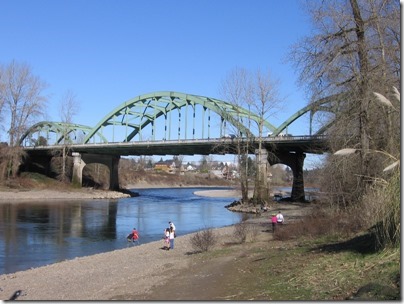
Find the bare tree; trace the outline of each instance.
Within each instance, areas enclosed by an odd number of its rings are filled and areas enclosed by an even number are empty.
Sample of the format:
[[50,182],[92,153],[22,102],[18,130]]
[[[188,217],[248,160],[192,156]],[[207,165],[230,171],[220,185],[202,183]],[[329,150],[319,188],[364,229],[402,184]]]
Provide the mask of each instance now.
[[2,124],[8,133],[8,143],[10,148],[7,150],[14,149],[2,157],[3,166],[7,168],[6,173],[6,177],[14,177],[18,174],[18,169],[24,155],[22,149],[17,146],[20,138],[30,125],[34,123],[37,118],[44,114],[47,98],[43,93],[47,86],[40,78],[34,75],[31,68],[26,64],[13,61],[11,63],[0,67],[0,117],[2,117]]
[[32,69],[26,64],[13,61],[9,64],[1,69],[2,75],[0,79],[1,83],[0,87],[2,91],[0,95],[4,103],[4,112],[5,118],[9,124],[8,132],[9,134],[9,142],[10,146],[15,146],[21,136],[26,130],[36,119],[44,114],[47,97],[42,94],[48,85],[38,77],[32,74]]
[[67,178],[66,169],[68,162],[68,158],[69,148],[72,143],[71,135],[71,130],[69,126],[73,123],[73,117],[77,114],[79,110],[79,106],[76,95],[69,89],[63,96],[61,100],[59,105],[60,107],[59,111],[62,123],[63,123],[62,132],[62,158],[60,172],[58,176],[61,181],[65,182]]
[[184,156],[182,155],[174,155],[173,158],[174,163],[175,163],[176,172],[179,176],[183,170],[183,164]]
[[200,172],[205,173],[209,173],[209,172],[211,169],[213,160],[213,156],[207,155],[202,155],[200,162],[199,167]]
[[[222,82],[220,88],[220,93],[225,100],[237,106],[237,108],[244,107],[250,107],[250,101],[252,94],[252,90],[249,72],[242,68],[235,68],[230,72]],[[249,134],[245,134],[246,140],[241,140],[237,135],[236,141],[237,157],[239,166],[240,178],[240,184],[242,196],[242,201],[247,202],[249,198],[248,197],[249,186],[248,177],[248,160],[247,162],[250,147],[249,144],[250,141]],[[241,123],[246,122],[248,129],[251,129],[251,117],[244,118],[240,111],[237,115],[236,120]],[[238,134],[239,132],[234,125],[234,129],[233,133]]]
[[[311,17],[315,28],[315,34],[306,38],[294,46],[291,56],[300,72],[300,82],[308,87],[312,100],[340,93],[348,93],[350,97],[340,100],[333,127],[330,129],[331,147],[336,150],[346,147],[353,147],[359,150],[358,158],[350,165],[343,167],[345,171],[335,175],[338,166],[332,165],[333,177],[347,177],[347,169],[351,170],[350,176],[356,176],[356,180],[332,182],[335,194],[346,195],[342,200],[346,202],[360,198],[373,178],[380,172],[377,165],[381,161],[368,151],[382,147],[395,155],[399,150],[400,135],[398,131],[400,122],[397,114],[381,107],[373,101],[372,92],[376,91],[387,96],[392,86],[398,86],[400,82],[400,4],[393,0],[370,0],[366,1],[350,0],[330,0],[328,1],[307,1],[306,6]],[[395,106],[400,107],[399,101]]]
[[[278,92],[278,81],[270,76],[269,71],[263,73],[259,70],[253,73],[241,68],[234,68],[228,75],[221,85],[221,93],[226,100],[234,104],[238,107],[247,108],[249,113],[252,112],[258,115],[258,120],[253,121],[250,115],[246,117],[244,112],[237,113],[237,121],[247,126],[250,130],[256,128],[258,135],[253,139],[258,139],[258,148],[257,163],[265,164],[265,169],[263,169],[263,165],[257,166],[253,202],[256,203],[268,202],[269,188],[267,181],[266,174],[268,170],[268,161],[262,154],[262,139],[264,135],[264,123],[280,109],[281,102]],[[250,142],[252,139],[249,134],[242,134],[247,137],[241,141],[237,139],[237,151],[240,170],[240,177],[243,202],[248,200],[248,154],[251,149]]]
[[[264,122],[269,120],[271,116],[274,116],[281,107],[282,100],[280,99],[278,90],[279,82],[277,79],[273,78],[269,70],[265,74],[258,69],[255,73],[253,88],[253,98],[250,100],[253,111],[259,115],[258,130],[258,144],[257,167],[255,182],[253,201],[256,203],[263,203],[269,201],[269,187],[267,177],[269,170],[268,165],[269,167],[268,159],[264,159],[262,145]],[[266,152],[264,155],[268,155]],[[269,157],[273,157],[270,154]]]
[[5,76],[5,69],[4,67],[0,65],[0,132],[4,132],[5,131],[5,127],[3,123],[4,114],[5,94],[5,90],[6,84],[4,80]]

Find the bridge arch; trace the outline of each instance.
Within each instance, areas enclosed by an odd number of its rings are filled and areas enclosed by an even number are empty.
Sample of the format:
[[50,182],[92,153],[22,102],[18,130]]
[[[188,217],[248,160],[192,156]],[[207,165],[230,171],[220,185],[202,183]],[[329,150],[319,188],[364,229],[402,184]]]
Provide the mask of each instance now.
[[[42,121],[29,128],[20,139],[19,144],[29,146],[64,144],[66,138],[69,144],[80,143],[93,143],[126,142],[133,140],[135,136],[139,136],[139,140],[143,140],[142,135],[142,130],[149,126],[152,134],[151,140],[155,139],[158,118],[163,117],[163,130],[164,134],[163,139],[172,138],[168,133],[177,133],[179,140],[181,132],[185,133],[184,139],[198,139],[211,138],[210,129],[212,123],[211,118],[211,112],[216,113],[220,118],[220,135],[224,135],[227,122],[234,126],[239,134],[254,136],[246,124],[250,119],[258,125],[260,119],[257,115],[243,108],[222,100],[203,96],[169,91],[162,91],[138,96],[121,104],[104,117],[94,128],[84,125],[69,123]],[[348,94],[336,94],[316,101],[298,111],[280,125],[276,127],[266,120],[263,126],[272,133],[272,138],[277,136],[297,119],[310,112],[310,135],[312,135],[312,118],[316,112],[323,111],[334,113],[338,112],[338,101],[348,97]],[[178,111],[178,121],[174,128],[171,124],[171,113]],[[321,135],[332,125],[332,121],[319,129],[314,135]],[[112,140],[103,135],[104,129],[112,125]],[[197,138],[195,132],[197,122],[202,126],[202,134]],[[115,140],[114,127],[121,127],[120,133],[116,132],[120,138]],[[196,111],[197,106],[202,107],[201,118],[197,118]],[[188,108],[193,112],[188,116]],[[192,119],[191,129],[188,123]],[[185,114],[180,112],[185,107]],[[52,132],[54,138],[50,143]],[[33,138],[36,133],[38,138]]]
[[[83,142],[88,144],[97,132],[101,132],[104,127],[111,126],[113,127],[120,126],[125,128],[125,135],[123,139],[118,141],[128,142],[138,135],[140,140],[142,140],[142,130],[151,125],[152,138],[155,136],[156,124],[157,117],[164,117],[164,130],[165,134],[164,138],[171,138],[171,119],[170,114],[175,111],[178,111],[177,135],[179,140],[182,125],[180,109],[185,107],[187,112],[190,106],[192,111],[192,139],[195,139],[196,112],[196,106],[202,107],[202,138],[210,138],[210,111],[212,111],[221,117],[221,127],[228,122],[232,124],[242,134],[248,134],[252,135],[251,131],[247,127],[243,125],[242,120],[250,119],[254,121],[258,124],[259,118],[257,115],[245,109],[224,101],[218,99],[195,95],[169,91],[164,91],[141,95],[123,103],[114,109],[102,119],[86,137]],[[185,138],[187,138],[188,124],[188,115],[185,115]],[[263,123],[270,130],[274,130],[277,128],[268,122]],[[206,112],[209,111],[207,120],[205,120]],[[207,127],[207,133],[205,133],[205,127]]]
[[[82,143],[86,135],[91,132],[93,128],[85,125],[71,123],[55,122],[46,121],[42,121],[35,124],[28,129],[22,136],[19,141],[19,146],[24,144],[31,146],[36,146],[53,144],[57,145],[63,143],[65,138],[70,143]],[[96,133],[104,142],[108,142],[102,134]],[[36,138],[32,137],[37,134]],[[53,133],[53,139],[51,137]]]
[[321,135],[332,126],[334,120],[332,120],[319,129],[316,133],[312,134],[312,122],[314,114],[321,111],[336,114],[339,110],[339,102],[349,97],[349,93],[341,93],[322,98],[306,106],[298,111],[286,120],[277,128],[273,132],[272,136],[277,136],[291,124],[296,120],[308,112],[310,112],[310,128],[309,135]]

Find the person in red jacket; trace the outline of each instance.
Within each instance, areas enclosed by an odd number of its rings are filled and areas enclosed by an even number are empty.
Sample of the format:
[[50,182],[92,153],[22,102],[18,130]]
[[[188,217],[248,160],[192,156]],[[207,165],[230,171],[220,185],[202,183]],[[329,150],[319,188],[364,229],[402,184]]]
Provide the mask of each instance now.
[[132,232],[131,233],[131,238],[133,243],[139,244],[139,234],[137,230],[135,229],[137,228],[133,228]]
[[275,228],[277,223],[277,217],[275,213],[273,213],[271,218],[272,226],[272,231],[275,232]]

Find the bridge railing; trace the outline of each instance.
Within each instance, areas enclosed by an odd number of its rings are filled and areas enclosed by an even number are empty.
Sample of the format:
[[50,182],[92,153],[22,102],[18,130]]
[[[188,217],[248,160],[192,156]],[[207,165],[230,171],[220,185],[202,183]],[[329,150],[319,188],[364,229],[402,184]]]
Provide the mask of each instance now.
[[[80,143],[69,145],[75,147],[86,147],[84,146],[92,147],[125,146],[141,145],[150,144],[168,144],[166,145],[182,143],[184,144],[191,143],[210,143],[214,142],[219,143],[232,143],[243,142],[251,139],[243,137],[233,137],[235,138],[219,137],[221,138],[189,139],[157,140],[148,140],[128,142],[120,142],[98,143]],[[322,141],[327,139],[327,135],[302,135],[300,136],[282,136],[266,137],[262,137],[262,142],[271,142],[276,143],[288,141],[290,142],[309,141]],[[59,147],[63,147],[63,145],[53,145],[43,146],[37,145],[39,146],[25,146],[24,149],[29,149],[50,148],[56,149]],[[260,138],[256,138],[254,140],[256,141]]]
[[[120,142],[98,143],[93,143],[81,144],[84,145],[106,145],[104,146],[113,145],[131,145],[136,144],[159,143],[179,143],[177,142],[186,143],[196,143],[213,142],[211,141],[218,142],[225,142],[230,143],[238,141],[252,140],[244,137],[235,137],[233,138],[221,137],[218,138],[191,139],[176,139],[168,140],[164,139],[160,140],[147,140],[128,142]],[[327,139],[327,135],[302,135],[300,136],[282,136],[266,137],[262,137],[262,140],[266,142],[271,141],[269,142],[290,141],[296,141],[323,140]],[[258,136],[253,140],[258,141]]]

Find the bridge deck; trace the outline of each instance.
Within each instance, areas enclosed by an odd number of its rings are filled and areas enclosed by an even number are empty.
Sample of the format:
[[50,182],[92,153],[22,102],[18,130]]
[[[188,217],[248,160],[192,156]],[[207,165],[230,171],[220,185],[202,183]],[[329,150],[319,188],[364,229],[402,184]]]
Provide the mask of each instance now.
[[[74,144],[69,146],[69,149],[74,152],[96,154],[119,155],[124,156],[134,155],[138,156],[143,155],[186,155],[233,154],[237,154],[237,144],[244,142],[243,138],[214,138],[210,139],[178,140],[143,141],[96,144]],[[267,137],[262,139],[263,147],[270,151],[284,152],[286,151],[290,152],[297,151],[305,153],[321,154],[326,151],[326,136],[291,136],[289,137]],[[30,154],[42,154],[54,150],[63,149],[62,145],[23,147]],[[251,153],[258,147],[258,140],[250,141]]]

